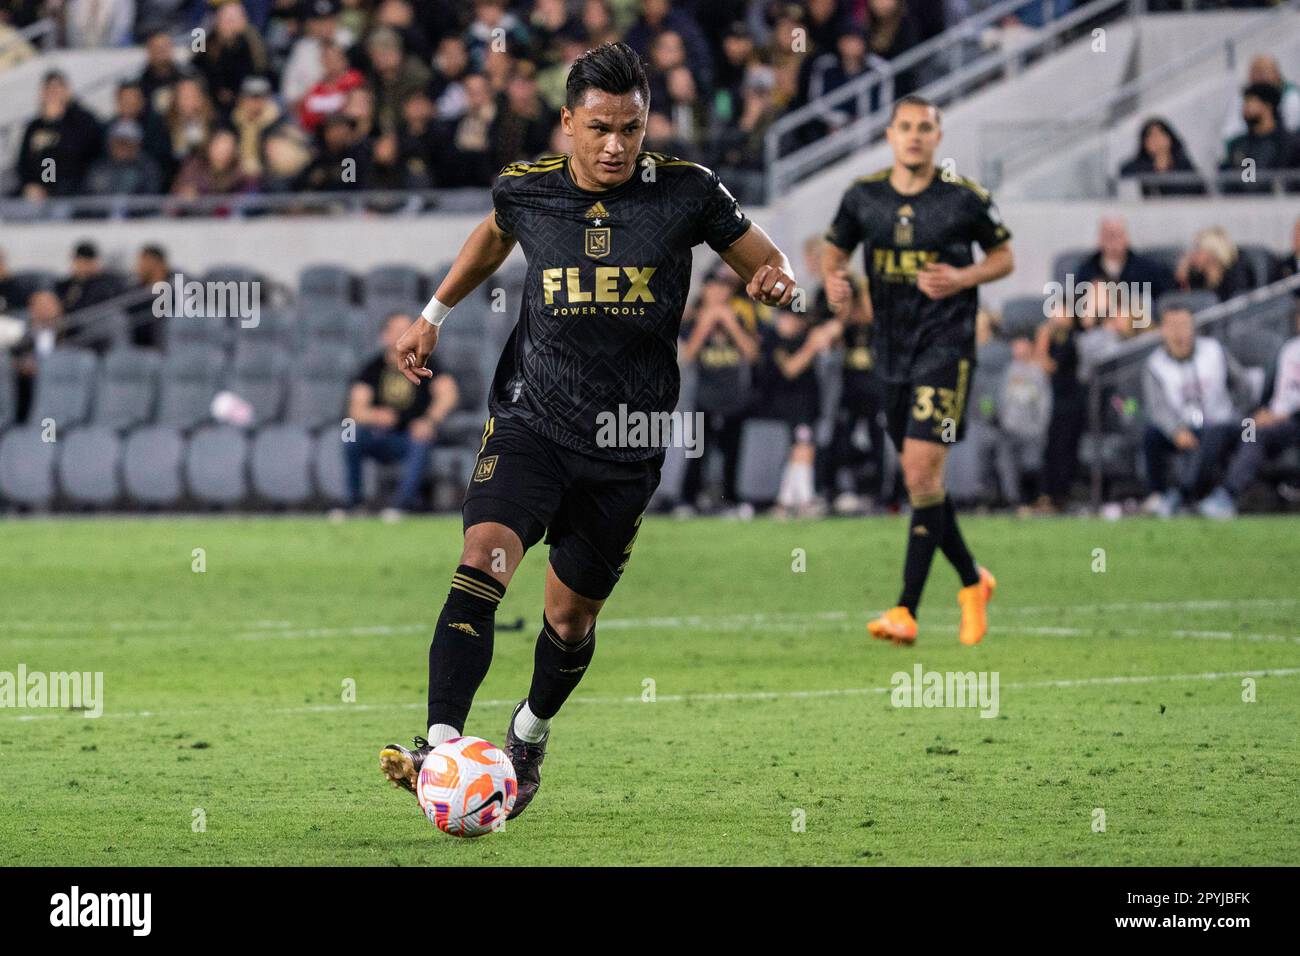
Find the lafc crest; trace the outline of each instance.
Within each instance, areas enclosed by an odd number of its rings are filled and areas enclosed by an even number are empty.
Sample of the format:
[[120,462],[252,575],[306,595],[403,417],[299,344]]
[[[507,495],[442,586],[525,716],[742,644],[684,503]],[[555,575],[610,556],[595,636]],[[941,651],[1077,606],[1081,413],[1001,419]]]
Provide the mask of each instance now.
[[909,246],[913,244],[914,238],[914,211],[910,204],[905,204],[898,209],[894,230],[894,246]]
[[590,258],[598,259],[608,256],[611,250],[611,231],[609,227],[602,226],[602,222],[608,219],[609,215],[602,202],[598,201],[587,210],[584,217],[594,224],[585,229],[585,254]]
[[473,482],[486,482],[492,478],[498,461],[499,456],[495,455],[479,459],[473,477]]

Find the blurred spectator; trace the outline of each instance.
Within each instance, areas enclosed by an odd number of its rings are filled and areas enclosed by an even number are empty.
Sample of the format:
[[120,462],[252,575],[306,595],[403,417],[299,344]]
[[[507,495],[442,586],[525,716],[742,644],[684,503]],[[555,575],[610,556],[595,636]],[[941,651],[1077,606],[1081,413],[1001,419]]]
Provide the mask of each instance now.
[[[1144,177],[1167,173],[1192,174],[1196,171],[1179,136],[1167,122],[1160,118],[1150,118],[1143,124],[1139,136],[1137,154],[1120,168],[1119,175],[1123,177]],[[1194,181],[1170,183],[1152,182],[1144,179],[1139,183],[1143,197],[1175,195],[1204,195],[1205,184],[1198,178]]]
[[803,5],[805,13],[803,25],[810,45],[809,53],[814,57],[835,51],[839,36],[852,25],[842,13],[840,0],[807,0]]
[[438,186],[445,177],[444,167],[446,152],[446,143],[435,122],[436,106],[426,91],[421,90],[411,95],[403,104],[402,121],[398,134],[398,149],[408,177],[412,182],[423,184],[418,188],[429,188]]
[[779,517],[795,515],[810,516],[818,512],[814,486],[815,428],[820,415],[820,391],[815,364],[818,356],[826,353],[844,329],[837,319],[813,327],[803,316],[787,310],[778,311],[773,328],[763,328],[761,335],[761,367],[763,416],[784,420],[790,427],[793,440],[789,458],[782,472],[775,514]]
[[102,132],[98,120],[72,97],[67,78],[58,70],[45,73],[40,90],[40,113],[26,127],[19,150],[18,170],[21,196],[30,199],[74,195],[82,191],[84,177],[102,149]]
[[1150,288],[1152,301],[1175,287],[1175,279],[1161,263],[1134,252],[1131,247],[1126,225],[1122,217],[1110,216],[1103,219],[1099,225],[1097,250],[1080,264],[1075,280],[1076,286],[1099,280],[1114,283],[1136,283]]
[[167,125],[161,116],[152,109],[143,89],[138,81],[128,80],[119,84],[116,95],[116,114],[113,121],[126,120],[136,123],[141,129],[141,148],[146,155],[152,158],[165,178],[170,176],[174,163]]
[[354,139],[357,143],[366,143],[371,139],[376,130],[375,97],[369,86],[360,86],[350,91],[341,114],[351,121]]
[[382,351],[360,368],[351,386],[348,403],[348,416],[356,422],[355,441],[344,442],[349,508],[355,508],[361,503],[363,462],[368,458],[385,463],[402,463],[401,477],[393,498],[389,515],[418,507],[420,487],[438,427],[456,406],[460,396],[454,379],[440,368],[435,355],[425,364],[434,374],[417,387],[399,371],[396,343],[411,321],[409,316],[397,312],[387,318],[382,331]]
[[1221,170],[1235,175],[1223,186],[1224,192],[1270,192],[1273,186],[1269,179],[1259,173],[1300,169],[1300,143],[1279,123],[1277,114],[1281,95],[1278,88],[1267,84],[1258,83],[1245,88],[1242,99],[1242,115],[1247,131],[1229,142]]
[[[1278,60],[1271,55],[1262,53],[1253,56],[1248,69],[1246,87],[1262,84],[1275,88],[1278,92],[1278,114],[1281,125],[1291,133],[1300,132],[1300,89],[1283,77]],[[1240,94],[1233,102],[1223,125],[1222,136],[1226,148],[1235,139],[1248,131],[1243,112],[1244,96]]]
[[329,67],[322,54],[328,44],[337,47],[344,58],[344,72],[347,66],[345,50],[356,40],[353,34],[339,23],[340,0],[304,0],[304,33],[294,44],[282,71],[280,90],[282,99],[289,109],[298,109],[301,102],[329,73]]
[[[582,36],[591,47],[599,46],[607,42],[614,42],[621,39],[621,34],[615,19],[611,3],[607,0],[584,0],[581,6],[581,30],[573,29],[564,32]],[[554,65],[556,61],[556,44],[552,41],[545,59],[548,65]]]
[[165,116],[171,109],[175,86],[182,74],[181,68],[177,65],[170,34],[164,30],[150,34],[145,42],[146,64],[137,81],[153,112]]
[[[143,41],[160,32],[170,36],[179,32],[189,26],[188,8],[191,4],[190,0],[136,0],[137,12],[135,20],[134,35],[138,41]],[[166,106],[155,106],[161,113]]]
[[209,140],[217,125],[217,113],[207,94],[202,78],[197,75],[184,76],[177,81],[165,121],[168,130],[173,166],[178,166],[204,147]]
[[243,5],[235,0],[227,0],[216,8],[212,29],[208,31],[205,48],[194,55],[191,63],[205,77],[209,94],[217,108],[224,115],[234,108],[245,79],[254,75],[266,76],[270,70],[270,63],[262,38],[250,23]]
[[294,192],[299,188],[302,174],[314,158],[313,150],[307,134],[297,127],[286,123],[269,131],[263,140],[262,175],[260,186],[261,192],[274,193]]
[[1034,354],[1051,381],[1051,413],[1044,452],[1042,491],[1037,504],[1040,511],[1055,511],[1067,506],[1078,469],[1079,444],[1086,425],[1086,393],[1079,376],[1079,338],[1083,331],[1079,321],[1064,306],[1058,306],[1047,321],[1037,328]]
[[133,34],[136,12],[136,0],[66,0],[63,13],[63,22],[66,45],[70,48],[81,49],[130,45],[133,41]]
[[325,119],[321,128],[322,149],[301,176],[300,188],[309,191],[334,192],[366,188],[371,174],[369,156],[358,147],[354,124],[350,118],[341,114],[333,114]]
[[464,85],[467,98],[467,107],[464,113],[451,124],[449,137],[451,152],[446,170],[447,180],[442,184],[448,186],[487,186],[500,167],[494,165],[489,133],[496,118],[496,106],[491,96],[487,79],[480,74],[470,74],[465,78]]
[[739,121],[742,110],[742,90],[748,68],[757,61],[753,39],[743,22],[732,22],[726,29],[721,40],[721,58],[716,62],[714,88],[711,103],[712,116],[715,122],[721,125],[734,127]]
[[123,291],[123,284],[119,276],[104,271],[97,246],[91,241],[82,241],[74,247],[69,276],[57,282],[55,288],[64,312],[70,313],[111,299]]
[[[466,109],[466,99],[463,87],[463,80],[468,75],[470,62],[467,46],[463,38],[458,36],[448,36],[439,41],[433,62],[434,72],[430,87],[431,94],[437,106],[438,115],[445,120],[458,118]],[[559,104],[555,103],[553,107],[557,110]]]
[[314,44],[319,54],[322,71],[318,80],[300,97],[299,116],[300,125],[309,133],[315,131],[325,116],[342,110],[347,100],[348,93],[364,84],[365,80],[361,73],[349,65],[346,53],[342,46],[331,40],[327,39]]
[[1023,500],[1037,498],[1049,425],[1052,413],[1052,389],[1046,372],[1035,358],[1034,345],[1028,336],[1018,336],[1012,340],[1012,361],[1003,374],[997,401],[997,431],[994,441],[994,453],[1002,496],[1008,505],[1019,506]]
[[[1249,389],[1242,369],[1217,340],[1196,335],[1193,314],[1183,304],[1166,306],[1160,317],[1163,346],[1148,356],[1143,375],[1143,402],[1148,422],[1142,439],[1149,495],[1143,509],[1164,518],[1176,514],[1184,502],[1196,501],[1237,438],[1237,397]],[[1192,460],[1172,490],[1168,474],[1171,459],[1179,452],[1192,453]]]
[[1201,230],[1195,238],[1191,249],[1180,258],[1175,274],[1180,288],[1184,290],[1207,290],[1215,293],[1220,302],[1254,288],[1254,281],[1247,263],[1240,257],[1236,246],[1221,226]]
[[365,45],[370,58],[374,90],[376,119],[380,128],[386,130],[395,129],[399,122],[402,102],[411,94],[423,88],[431,79],[430,71],[415,58],[404,54],[400,35],[390,28],[384,27],[372,32]]
[[700,122],[696,112],[699,102],[698,91],[686,58],[686,49],[681,36],[674,31],[664,30],[652,39],[647,75],[650,86],[650,111],[664,116],[672,123],[674,138],[693,144],[697,141]]
[[489,53],[497,43],[504,42],[517,48],[527,49],[530,41],[528,29],[520,19],[508,10],[506,0],[473,0],[473,17],[464,37],[471,63],[475,70],[483,71]]
[[59,298],[53,291],[39,290],[31,294],[27,302],[28,326],[22,338],[11,350],[15,375],[15,422],[26,422],[30,409],[36,377],[40,361],[69,339]]
[[510,80],[497,112],[490,134],[495,153],[492,165],[498,169],[519,158],[533,158],[547,150],[553,117],[540,98],[531,64],[521,64],[521,68]]
[[[867,0],[867,43],[870,53],[886,60],[892,60],[914,47],[919,41],[919,31],[911,17],[905,0]],[[896,79],[894,93],[895,97],[901,97],[915,88],[912,70],[904,70]]]
[[[396,31],[401,38],[404,50],[425,65],[429,62],[432,52],[426,30],[416,19],[415,10],[410,0],[380,0],[372,18],[372,27],[386,27]],[[437,22],[433,36],[440,35],[458,17],[448,8],[448,18]],[[428,0],[421,0],[426,6]]]
[[237,135],[227,127],[214,131],[205,145],[192,153],[182,166],[173,185],[172,193],[183,198],[237,194],[253,190],[257,184],[240,167]]
[[1279,353],[1270,375],[1260,407],[1251,415],[1256,431],[1251,440],[1243,439],[1232,455],[1223,483],[1210,495],[1200,503],[1199,510],[1205,516],[1216,518],[1229,518],[1236,515],[1238,501],[1254,481],[1264,463],[1290,448],[1300,447],[1300,307],[1296,314],[1296,335],[1285,343]]
[[681,364],[696,366],[695,410],[704,416],[703,434],[694,436],[704,452],[700,457],[688,458],[677,514],[692,514],[699,507],[705,466],[715,448],[722,458],[722,501],[728,508],[737,506],[736,482],[741,432],[751,398],[753,368],[759,354],[755,314],[752,302],[745,302],[745,312],[739,312],[737,290],[730,276],[716,270],[707,277],[693,309],[681,328]]
[[151,244],[143,247],[138,254],[136,262],[136,288],[150,291],[150,297],[128,307],[127,312],[130,324],[131,343],[141,347],[162,348],[166,342],[165,319],[154,314],[154,298],[151,292],[157,282],[170,283],[174,273],[161,246]]
[[134,196],[157,195],[164,191],[164,175],[158,163],[143,150],[144,133],[139,123],[130,119],[118,119],[109,127],[107,155],[92,166],[87,177],[85,190],[89,195],[106,196]]
[[[816,99],[846,84],[867,72],[867,41],[865,32],[856,28],[847,28],[839,35],[833,48],[811,60],[805,97],[809,100]],[[857,99],[822,114],[823,122],[832,130],[841,127],[857,117]]]
[[754,64],[748,69],[742,89],[742,110],[735,126],[723,132],[719,143],[720,157],[726,164],[746,169],[759,170],[763,168],[764,154],[763,142],[768,129],[780,113],[775,94],[775,75],[771,68],[760,64]]
[[272,90],[270,82],[263,77],[251,76],[244,80],[236,107],[231,114],[230,121],[238,136],[240,167],[251,180],[260,178],[262,170],[263,139],[269,132],[285,122],[282,112],[271,96]]
[[665,31],[671,31],[679,36],[685,51],[685,61],[698,88],[707,89],[712,86],[713,58],[710,46],[694,17],[684,9],[674,9],[671,0],[643,0],[639,17],[623,37],[623,41],[644,58],[650,60],[654,40]]
[[23,283],[9,271],[5,254],[0,250],[0,318],[6,317],[10,313],[19,312],[25,307]]
[[1300,271],[1300,217],[1293,224],[1292,240],[1290,249],[1279,255],[1273,265],[1269,281],[1276,281],[1293,275]]

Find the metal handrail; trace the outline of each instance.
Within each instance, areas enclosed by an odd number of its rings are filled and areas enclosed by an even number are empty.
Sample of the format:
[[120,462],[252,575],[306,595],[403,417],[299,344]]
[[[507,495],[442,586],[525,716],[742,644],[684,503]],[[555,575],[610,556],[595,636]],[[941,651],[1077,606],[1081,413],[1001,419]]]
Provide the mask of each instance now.
[[[943,33],[809,103],[778,118],[765,133],[764,150],[769,201],[823,158],[868,144],[885,128],[898,76],[918,67],[924,61],[954,54],[981,29],[1024,6],[1023,0],[1007,0],[956,24]],[[1014,49],[990,52],[952,70],[939,79],[920,88],[917,92],[938,101],[973,78],[1012,66],[1055,44],[1061,36],[1081,23],[1124,8],[1138,14],[1146,9],[1144,0],[1096,0],[1058,17],[1052,7],[1048,21],[1029,43]],[[821,140],[796,149],[786,155],[781,155],[781,139],[806,123],[852,102],[858,103],[858,118]],[[877,107],[873,112],[868,107],[874,94],[879,94]]]
[[999,145],[982,162],[982,179],[989,188],[999,187],[1008,167],[1027,169],[1058,150],[1062,139],[1070,137],[1077,141],[1081,129],[1097,125],[1098,135],[1137,109],[1135,105],[1125,110],[1125,103],[1136,104],[1142,93],[1173,75],[1192,69],[1203,69],[1207,59],[1223,50],[1227,68],[1234,69],[1236,62],[1236,46],[1258,33],[1277,28],[1274,17],[1280,17],[1283,11],[1300,11],[1300,0],[1282,0],[1277,5],[1250,12],[1259,14],[1239,29],[1187,51],[1183,55],[1146,71],[1098,99],[1053,120],[1051,124],[1033,123],[1020,126],[1028,134],[1017,139],[999,135]]

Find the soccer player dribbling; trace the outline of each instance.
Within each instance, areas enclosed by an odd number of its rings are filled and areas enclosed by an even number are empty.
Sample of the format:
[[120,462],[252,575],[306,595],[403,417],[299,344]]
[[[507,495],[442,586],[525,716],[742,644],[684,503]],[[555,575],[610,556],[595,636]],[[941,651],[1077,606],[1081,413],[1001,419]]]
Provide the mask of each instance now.
[[[962,439],[974,359],[978,285],[1007,276],[1014,267],[1009,235],[988,193],[971,180],[937,171],[933,157],[942,136],[939,108],[920,96],[907,96],[896,102],[886,134],[895,158],[891,168],[856,180],[844,195],[828,232],[823,264],[829,303],[838,313],[849,307],[853,290],[845,267],[861,243],[874,323],[873,346],[876,368],[887,386],[885,407],[888,431],[899,456],[912,511],[904,567],[903,587],[897,605],[867,626],[872,637],[909,645],[917,639],[917,609],[936,549],[941,550],[961,578],[959,642],[969,645],[980,643],[987,630],[986,609],[997,583],[988,570],[977,565],[962,537],[953,505],[944,488],[944,466],[950,445]],[[975,263],[971,243],[980,245],[985,258]]]
[[472,232],[430,303],[397,343],[403,373],[417,383],[431,374],[423,366],[437,345],[438,327],[452,307],[497,270],[518,241],[528,264],[520,315],[499,362],[490,391],[488,422],[463,504],[464,546],[430,644],[427,732],[411,750],[391,743],[380,754],[381,769],[391,782],[414,792],[420,767],[434,746],[461,735],[475,694],[488,671],[492,655],[495,612],[525,552],[544,537],[550,547],[542,618],[529,694],[513,710],[504,743],[520,786],[510,819],[521,813],[537,791],[552,719],[578,684],[593,658],[597,617],[630,557],[643,512],[659,482],[664,448],[613,446],[600,438],[602,416],[668,413],[676,406],[680,382],[676,345],[690,282],[693,246],[706,242],[739,275],[752,299],[771,306],[786,306],[796,293],[789,259],[743,213],[716,175],[702,166],[641,150],[649,107],[649,86],[643,65],[631,47],[613,42],[584,53],[570,68],[560,122],[573,143],[573,152],[505,166],[492,189],[494,209]]

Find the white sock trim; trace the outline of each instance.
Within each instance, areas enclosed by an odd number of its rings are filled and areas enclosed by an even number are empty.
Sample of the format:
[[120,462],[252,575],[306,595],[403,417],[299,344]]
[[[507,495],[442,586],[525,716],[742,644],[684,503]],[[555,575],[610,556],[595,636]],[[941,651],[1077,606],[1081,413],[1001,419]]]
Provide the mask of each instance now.
[[536,717],[532,712],[526,702],[514,719],[514,732],[521,739],[529,743],[536,743],[541,741],[548,731],[552,720]]
[[461,736],[461,732],[451,725],[445,724],[433,724],[428,729],[427,740],[435,747],[451,739]]

